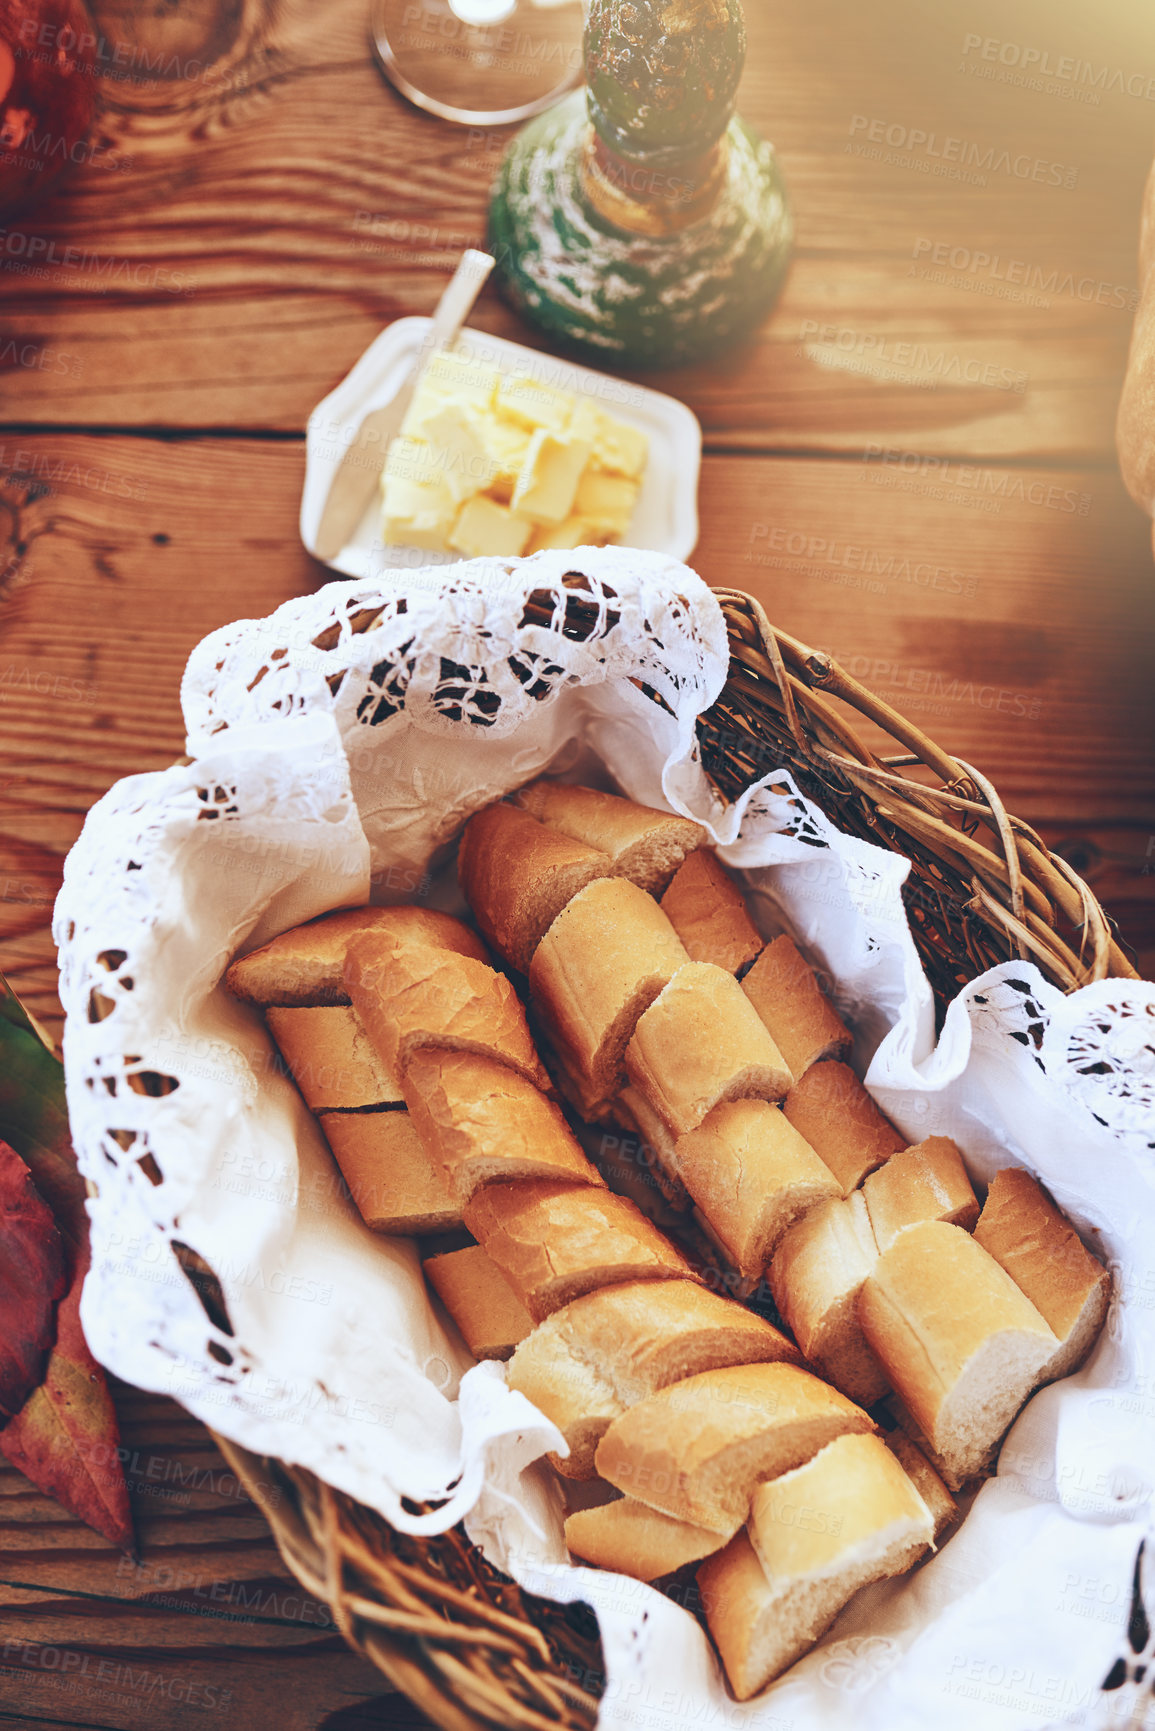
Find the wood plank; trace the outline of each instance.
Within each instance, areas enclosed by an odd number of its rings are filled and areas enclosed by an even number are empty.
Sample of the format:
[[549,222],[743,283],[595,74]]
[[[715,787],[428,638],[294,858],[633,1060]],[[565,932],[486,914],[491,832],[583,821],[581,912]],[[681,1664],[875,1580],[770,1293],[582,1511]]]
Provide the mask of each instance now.
[[139,1558],[121,1556],[6,1465],[0,1472],[0,1596],[4,1636],[0,1657],[0,1724],[175,1728],[196,1712],[204,1723],[258,1725],[275,1721],[293,1731],[311,1731],[334,1708],[366,1711],[366,1723],[390,1723],[380,1712],[386,1703],[407,1727],[425,1723],[388,1694],[381,1674],[345,1647],[324,1604],[303,1592],[284,1566],[263,1518],[244,1495],[205,1428],[166,1398],[143,1393],[113,1380],[138,1539]]
[[[1155,831],[1151,760],[1155,619],[1147,525],[1111,472],[908,461],[867,461],[723,456],[706,460],[701,499],[704,532],[694,563],[708,582],[753,591],[783,628],[832,654],[955,753],[991,774],[1011,809],[1108,870],[1104,884],[1128,911],[1123,935],[1150,946],[1150,838]],[[303,456],[298,442],[35,434],[21,436],[21,462],[32,483],[5,493],[26,553],[17,562],[0,667],[0,747],[7,785],[0,793],[0,962],[38,1015],[58,1016],[49,921],[64,859],[93,800],[121,775],[163,768],[183,753],[178,684],[188,653],[204,634],[239,615],[260,616],[324,576],[300,546],[295,529]],[[98,472],[131,479],[129,494],[94,483]]]
[[[718,448],[854,450],[885,442],[925,451],[1106,459],[1129,333],[1139,193],[1150,158],[1149,101],[1115,90],[1075,85],[1098,106],[973,75],[1008,71],[965,45],[973,35],[1000,41],[1012,33],[991,2],[888,0],[867,12],[842,0],[820,32],[804,0],[752,8],[742,110],[779,145],[796,211],[799,248],[781,305],[754,344],[724,363],[662,376],[691,405]],[[126,46],[139,73],[161,52],[198,75],[144,83],[107,78],[99,154],[52,200],[0,238],[0,302],[7,312],[2,415],[9,423],[300,428],[311,409],[389,319],[430,309],[461,247],[482,241],[488,187],[508,134],[449,127],[414,111],[385,87],[366,54],[361,0],[236,6],[237,31],[185,37],[129,34],[129,8],[105,5],[100,15],[111,47]],[[1140,83],[1151,60],[1151,23],[1125,0],[1105,0],[1091,27],[1076,0],[1018,9],[1012,40]],[[932,174],[948,136],[981,167],[966,170],[987,185]],[[474,317],[480,329],[525,337],[513,315],[489,294]],[[903,151],[870,142],[879,125],[895,139],[921,130],[939,141]],[[1076,184],[1048,184],[1053,164]]]

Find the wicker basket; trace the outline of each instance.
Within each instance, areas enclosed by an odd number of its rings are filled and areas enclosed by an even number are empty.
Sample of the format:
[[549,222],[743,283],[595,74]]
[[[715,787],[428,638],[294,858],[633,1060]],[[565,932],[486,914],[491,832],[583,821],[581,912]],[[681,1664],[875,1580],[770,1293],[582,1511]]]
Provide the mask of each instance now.
[[[720,793],[729,800],[774,767],[788,767],[801,790],[845,831],[906,855],[913,863],[903,894],[915,939],[941,1015],[962,986],[994,964],[1027,957],[1063,992],[1109,976],[1136,977],[1094,895],[1063,860],[1052,856],[1029,826],[1008,815],[988,779],[949,755],[830,660],[771,627],[760,604],[741,591],[719,590],[731,642],[730,674],[720,699],[698,722],[703,763]],[[266,1516],[287,1565],[307,1590],[326,1603],[346,1640],[445,1731],[593,1726],[604,1679],[596,1624],[589,1609],[534,1599],[486,1563],[459,1530],[426,1540],[396,1533],[383,1518],[333,1490],[306,1470],[259,1458],[219,1437],[219,1447]]]

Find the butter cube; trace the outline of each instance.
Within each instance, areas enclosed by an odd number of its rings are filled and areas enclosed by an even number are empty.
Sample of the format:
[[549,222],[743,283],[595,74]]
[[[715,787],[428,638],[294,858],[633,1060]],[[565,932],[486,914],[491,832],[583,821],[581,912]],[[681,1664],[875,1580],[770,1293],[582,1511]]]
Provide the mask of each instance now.
[[568,426],[575,402],[571,394],[543,384],[529,376],[503,375],[497,390],[496,407],[501,415],[532,432],[541,427],[560,433]]
[[530,553],[545,550],[570,550],[584,546],[603,545],[605,539],[604,532],[578,515],[570,515],[560,524],[554,525],[542,524],[536,531],[528,547]]
[[587,440],[593,445],[593,458],[595,466],[608,472],[634,478],[639,477],[645,467],[649,450],[649,440],[647,435],[609,415],[589,398],[580,401],[574,411],[569,428],[570,437]]
[[434,450],[425,440],[398,435],[390,444],[387,452],[382,484],[386,487],[391,480],[405,481],[422,485],[436,485],[441,477]]
[[640,477],[646,465],[649,451],[649,437],[640,430],[603,413],[601,433],[595,444],[595,456],[599,465],[612,473],[635,479]]
[[486,491],[494,498],[505,504],[509,503],[521,472],[530,441],[530,435],[523,427],[489,417],[484,424],[484,438],[487,457],[492,469],[492,480]]
[[440,480],[427,482],[386,474],[383,491],[384,509],[387,517],[408,520],[427,518],[440,518],[447,529],[456,514],[456,504],[448,490]]
[[485,555],[520,555],[524,551],[535,526],[530,520],[481,495],[476,495],[463,505],[455,525],[448,538],[448,544],[452,549],[470,557]]
[[446,535],[448,524],[438,521],[425,522],[386,515],[383,524],[383,538],[386,546],[408,546],[426,550],[443,552],[447,551]]
[[433,454],[434,465],[457,504],[487,488],[493,477],[493,467],[486,450],[482,426],[469,409],[456,402],[446,402],[442,408],[424,422],[425,437]]
[[589,398],[583,397],[575,403],[568,429],[569,436],[586,442],[596,449],[602,430],[604,415],[597,405]]
[[435,391],[427,379],[422,379],[414,393],[401,425],[401,437],[405,439],[423,439],[425,435],[425,424],[429,417],[444,408],[449,399],[442,396],[440,391]]
[[542,522],[558,524],[571,514],[579,485],[590,458],[591,448],[588,443],[559,438],[544,428],[540,428],[532,435],[512,498],[513,509]]
[[441,350],[432,356],[422,376],[422,386],[445,397],[481,412],[491,408],[500,377],[498,366],[477,360],[462,353]]
[[628,529],[639,490],[638,484],[632,480],[589,470],[581,478],[573,505],[574,512],[612,535],[623,535]]
[[383,533],[386,545],[408,545],[434,550],[445,550],[445,537],[454,519],[457,507],[442,478],[414,479],[409,474],[389,473],[387,468],[383,481],[384,518]]

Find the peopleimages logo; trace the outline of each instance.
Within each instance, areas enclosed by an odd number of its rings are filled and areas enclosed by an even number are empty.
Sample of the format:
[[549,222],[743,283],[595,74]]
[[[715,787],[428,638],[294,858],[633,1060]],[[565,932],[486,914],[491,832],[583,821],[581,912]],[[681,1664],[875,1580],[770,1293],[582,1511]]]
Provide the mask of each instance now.
[[[962,276],[975,275],[990,279],[992,283],[1009,285],[1048,295],[1065,295],[1089,303],[1131,310],[1136,309],[1140,297],[1138,288],[1088,276],[1077,277],[1073,272],[1056,267],[1049,269],[1037,264],[980,249],[920,236],[915,240],[911,255],[913,260],[950,270]],[[925,269],[912,263],[907,275],[928,275]]]
[[984,144],[952,135],[942,135],[922,128],[856,114],[851,117],[846,152],[970,181],[985,186],[987,173],[1004,173],[1018,179],[1070,188],[1076,187],[1079,171],[1076,167],[991,144]]
[[1074,56],[1053,56],[1051,50],[967,32],[964,38],[962,52],[964,60],[975,55],[974,66],[983,61],[1039,78],[1053,78],[1058,84],[1080,86],[1096,92],[1116,92],[1145,100],[1155,100],[1155,75],[1142,72],[1126,73],[1105,63],[1101,66]]

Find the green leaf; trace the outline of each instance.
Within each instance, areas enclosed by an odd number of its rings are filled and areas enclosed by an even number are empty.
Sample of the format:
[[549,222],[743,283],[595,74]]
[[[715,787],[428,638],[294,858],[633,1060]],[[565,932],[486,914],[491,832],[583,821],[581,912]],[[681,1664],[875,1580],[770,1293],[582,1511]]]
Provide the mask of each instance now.
[[38,1190],[52,1208],[57,1224],[75,1252],[87,1241],[86,1188],[77,1166],[70,1136],[62,1062],[48,1046],[6,980],[0,975],[0,1136],[20,1154],[30,1169]]

